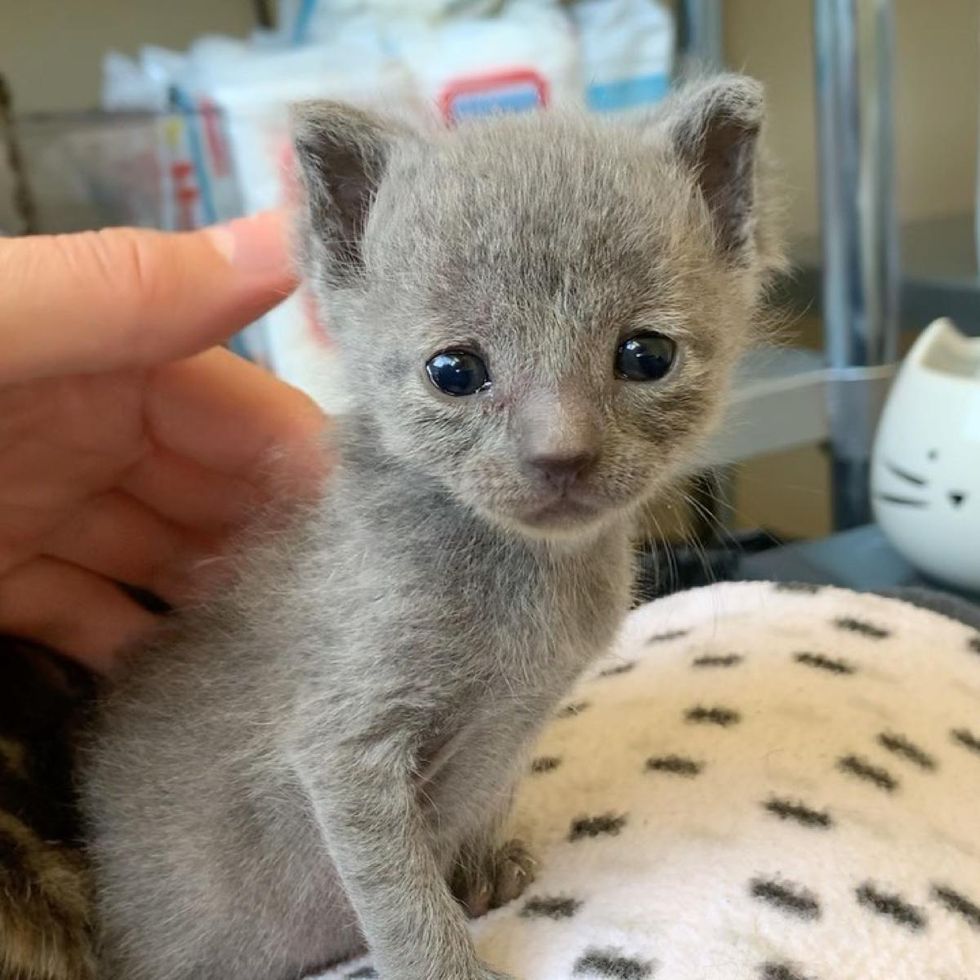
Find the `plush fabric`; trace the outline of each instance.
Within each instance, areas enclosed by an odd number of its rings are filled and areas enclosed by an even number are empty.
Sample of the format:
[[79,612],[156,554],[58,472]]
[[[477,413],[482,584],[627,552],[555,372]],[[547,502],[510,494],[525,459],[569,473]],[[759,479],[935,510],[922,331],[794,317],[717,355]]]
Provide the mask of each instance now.
[[[895,599],[831,589],[744,583],[713,586],[655,602],[632,613],[614,653],[577,686],[539,741],[518,799],[513,828],[539,857],[537,877],[523,898],[472,924],[479,949],[489,963],[525,980],[580,978],[683,980],[973,980],[980,977],[980,634],[971,626]],[[343,966],[329,977],[373,977],[368,960]]]

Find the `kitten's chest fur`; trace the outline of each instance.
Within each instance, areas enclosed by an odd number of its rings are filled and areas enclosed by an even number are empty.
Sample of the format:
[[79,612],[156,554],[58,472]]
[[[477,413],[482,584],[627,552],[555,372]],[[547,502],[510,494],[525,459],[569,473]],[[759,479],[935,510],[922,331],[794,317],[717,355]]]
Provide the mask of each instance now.
[[424,477],[386,464],[374,448],[355,441],[348,450],[316,525],[305,557],[296,567],[304,609],[295,619],[311,628],[298,644],[333,710],[342,712],[350,723],[377,733],[409,727],[424,730],[428,755],[464,728],[492,727],[497,718],[522,731],[537,723],[583,668],[609,644],[627,605],[631,576],[626,522],[609,524],[587,540],[544,544],[498,528],[462,506]]
[[[355,745],[362,758],[403,758],[416,777],[427,811],[438,815],[433,845],[441,861],[448,861],[458,845],[503,812],[526,751],[568,687],[590,661],[607,648],[628,604],[631,568],[626,525],[611,524],[588,541],[548,546],[499,529],[465,508],[423,476],[389,465],[370,445],[342,446],[344,454],[318,510],[273,548],[272,560],[254,562],[226,613],[228,644],[217,657],[194,658],[207,675],[195,687],[203,705],[212,698],[215,685],[234,684],[242,711],[231,732],[202,709],[212,730],[207,739],[236,771],[246,764],[250,778],[270,783],[250,799],[292,799],[292,777],[282,777],[281,763],[288,759],[303,773],[330,765],[338,744]],[[306,840],[305,804],[289,818],[276,805],[260,816],[266,837]],[[270,757],[268,735],[274,731],[279,751]]]

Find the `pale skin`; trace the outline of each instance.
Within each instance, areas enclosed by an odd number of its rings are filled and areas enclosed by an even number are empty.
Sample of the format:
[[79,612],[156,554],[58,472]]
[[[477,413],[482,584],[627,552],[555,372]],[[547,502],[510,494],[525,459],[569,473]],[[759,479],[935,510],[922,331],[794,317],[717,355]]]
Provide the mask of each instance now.
[[117,653],[151,634],[159,620],[113,584],[118,581],[150,591],[174,606],[199,589],[213,566],[209,561],[269,498],[285,503],[316,489],[325,466],[315,440],[325,421],[308,397],[220,346],[223,340],[283,299],[295,287],[281,214],[267,213],[201,232],[172,234],[126,229],[0,241],[0,631],[44,643],[98,670],[109,670]]

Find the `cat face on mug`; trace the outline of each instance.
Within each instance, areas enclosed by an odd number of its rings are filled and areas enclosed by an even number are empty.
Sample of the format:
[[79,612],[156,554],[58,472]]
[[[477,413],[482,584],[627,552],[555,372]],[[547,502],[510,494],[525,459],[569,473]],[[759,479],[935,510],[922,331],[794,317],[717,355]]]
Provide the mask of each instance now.
[[385,452],[422,469],[467,505],[499,523],[539,537],[575,534],[634,507],[672,478],[716,420],[734,361],[746,341],[766,252],[755,212],[756,140],[762,117],[761,91],[745,78],[721,77],[670,101],[646,127],[632,130],[556,113],[476,121],[449,132],[421,135],[356,109],[332,103],[309,103],[296,111],[297,149],[308,200],[305,231],[308,269],[329,325],[343,351],[346,378],[356,406],[374,417]]

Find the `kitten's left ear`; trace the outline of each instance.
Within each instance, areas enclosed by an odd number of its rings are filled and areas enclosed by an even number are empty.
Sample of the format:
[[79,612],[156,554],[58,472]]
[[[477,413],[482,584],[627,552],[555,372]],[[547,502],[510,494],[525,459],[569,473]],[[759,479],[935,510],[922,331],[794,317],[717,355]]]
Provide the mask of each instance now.
[[719,248],[733,258],[741,258],[752,242],[756,202],[756,173],[758,140],[765,114],[764,92],[761,84],[745,76],[725,74],[682,87],[665,107],[666,123],[670,138],[682,161],[694,171],[696,181],[712,216]]
[[293,138],[300,177],[305,191],[308,228],[315,240],[312,244],[321,258],[322,273],[335,285],[345,285],[356,279],[362,270],[362,241],[373,199],[384,176],[392,148],[397,139],[407,135],[407,130],[380,116],[345,103],[315,100],[293,105],[291,116]]

